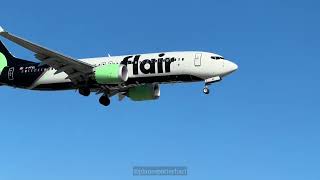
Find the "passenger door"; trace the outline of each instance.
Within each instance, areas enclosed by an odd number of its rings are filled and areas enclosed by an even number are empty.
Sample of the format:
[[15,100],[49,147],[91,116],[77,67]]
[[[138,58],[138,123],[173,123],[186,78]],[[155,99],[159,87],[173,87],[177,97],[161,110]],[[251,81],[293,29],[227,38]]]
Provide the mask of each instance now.
[[197,67],[201,66],[201,62],[202,54],[201,53],[197,53],[195,54],[194,65]]
[[9,68],[8,73],[8,80],[12,81],[13,79],[14,81],[14,67],[10,67],[12,68]]

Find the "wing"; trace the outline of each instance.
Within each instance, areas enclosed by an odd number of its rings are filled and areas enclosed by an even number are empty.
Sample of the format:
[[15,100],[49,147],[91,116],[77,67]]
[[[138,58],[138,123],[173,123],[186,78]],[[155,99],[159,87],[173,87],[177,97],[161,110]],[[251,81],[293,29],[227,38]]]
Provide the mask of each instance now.
[[[93,74],[93,71],[95,67],[91,65],[77,60],[71,57],[62,54],[52,50],[46,48],[36,44],[14,35],[6,31],[0,27],[0,35],[9,40],[35,53],[35,57],[41,61],[41,65],[48,65],[52,67],[57,70],[56,74],[64,72],[69,76],[67,78],[71,80],[75,85],[79,85],[81,83],[88,81],[89,77]],[[126,92],[130,88],[136,86],[140,84],[121,84],[117,85],[110,86],[106,85],[100,85],[95,89],[91,89],[98,94],[104,93],[109,95],[109,97]]]
[[81,82],[87,81],[89,77],[89,75],[93,73],[93,68],[95,67],[91,65],[83,62],[81,62],[73,58],[43,47],[19,37],[11,34],[7,32],[0,27],[0,35],[9,40],[35,53],[35,57],[41,61],[41,65],[48,65],[52,67],[57,70],[56,74],[58,73],[65,72],[68,76],[67,78],[71,80],[74,84],[78,84]]

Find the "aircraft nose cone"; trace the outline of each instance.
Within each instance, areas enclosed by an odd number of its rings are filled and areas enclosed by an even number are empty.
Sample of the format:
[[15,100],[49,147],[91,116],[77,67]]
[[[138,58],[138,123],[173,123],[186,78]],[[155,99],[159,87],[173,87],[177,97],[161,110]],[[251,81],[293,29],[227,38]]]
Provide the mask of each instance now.
[[224,64],[225,74],[229,74],[237,70],[238,69],[238,65],[230,61],[226,60],[225,59]]
[[229,62],[230,66],[229,64],[230,68],[230,70],[233,72],[237,70],[238,69],[238,65],[230,61]]

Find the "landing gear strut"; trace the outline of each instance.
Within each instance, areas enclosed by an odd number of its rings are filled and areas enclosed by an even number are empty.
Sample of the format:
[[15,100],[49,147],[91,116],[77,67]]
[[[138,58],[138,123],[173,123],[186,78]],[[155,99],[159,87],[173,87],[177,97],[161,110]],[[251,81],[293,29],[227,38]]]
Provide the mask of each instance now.
[[110,105],[110,100],[108,96],[106,95],[102,95],[104,96],[101,96],[99,100],[100,104],[104,105],[102,106],[106,106]]
[[80,94],[84,96],[89,96],[90,94],[90,89],[88,88],[80,88],[79,91]]
[[215,76],[217,77],[213,77],[205,80],[205,87],[203,89],[203,93],[207,95],[210,93],[209,85],[211,85],[211,84],[222,80],[221,79],[219,76]]

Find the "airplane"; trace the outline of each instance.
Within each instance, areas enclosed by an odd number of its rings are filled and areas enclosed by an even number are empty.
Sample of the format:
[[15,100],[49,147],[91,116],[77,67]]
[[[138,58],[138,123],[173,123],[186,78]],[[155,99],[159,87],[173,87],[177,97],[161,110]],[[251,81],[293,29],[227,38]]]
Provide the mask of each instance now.
[[204,81],[203,93],[210,94],[209,85],[220,81],[225,77],[238,69],[236,64],[215,53],[195,51],[167,52],[118,56],[113,56],[79,59],[73,58],[36,44],[12,34],[0,27],[0,35],[10,41],[31,51],[35,54],[35,58],[39,60],[39,63],[17,58],[10,53],[0,40],[0,85],[4,85],[24,89],[44,91],[73,90],[77,90],[82,96],[89,96],[92,92],[101,95],[99,103],[107,107],[110,103],[110,98],[117,94],[120,101],[126,97],[134,101],[155,100],[160,97],[160,84],[195,82]]

